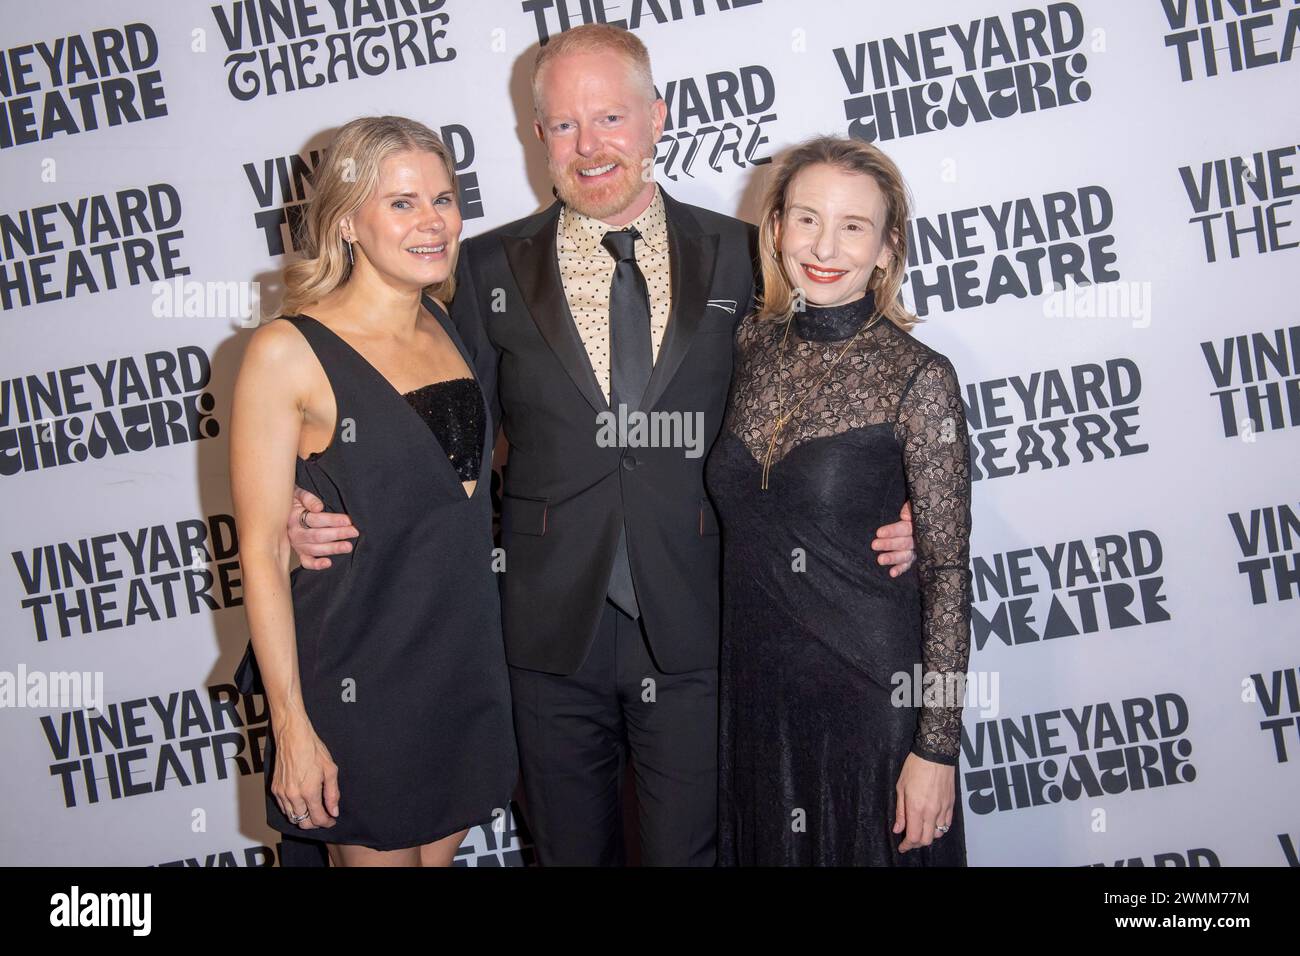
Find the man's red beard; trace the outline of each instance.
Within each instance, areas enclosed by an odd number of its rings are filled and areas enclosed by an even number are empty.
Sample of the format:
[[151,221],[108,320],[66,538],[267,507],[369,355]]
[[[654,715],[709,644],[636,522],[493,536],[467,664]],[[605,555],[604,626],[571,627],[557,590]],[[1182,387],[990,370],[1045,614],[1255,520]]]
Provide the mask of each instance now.
[[[560,198],[574,210],[596,219],[607,219],[626,209],[645,186],[640,175],[640,168],[632,166],[626,157],[604,155],[591,158],[580,158],[568,165],[559,177],[552,168],[553,180]],[[587,182],[578,170],[603,166],[613,162],[617,167],[598,182]]]

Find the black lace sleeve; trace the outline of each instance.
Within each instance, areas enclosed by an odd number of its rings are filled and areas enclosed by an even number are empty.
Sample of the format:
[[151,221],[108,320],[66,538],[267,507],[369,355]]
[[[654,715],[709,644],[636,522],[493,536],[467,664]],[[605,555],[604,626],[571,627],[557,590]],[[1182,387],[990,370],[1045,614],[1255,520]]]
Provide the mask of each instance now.
[[956,765],[960,747],[962,697],[969,657],[971,600],[969,558],[971,484],[967,432],[958,379],[949,359],[935,353],[917,370],[902,397],[896,424],[912,508],[923,621],[922,657],[925,679],[923,702],[911,752],[938,763]]

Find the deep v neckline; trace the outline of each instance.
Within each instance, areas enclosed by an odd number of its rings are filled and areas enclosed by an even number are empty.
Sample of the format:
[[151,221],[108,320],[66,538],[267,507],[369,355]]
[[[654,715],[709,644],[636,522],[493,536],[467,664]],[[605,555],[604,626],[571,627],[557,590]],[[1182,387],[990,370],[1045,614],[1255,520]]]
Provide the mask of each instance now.
[[[473,500],[478,494],[482,478],[482,465],[472,493],[466,494],[463,483],[444,446],[406,397],[412,392],[458,378],[467,378],[473,381],[478,388],[483,409],[486,433],[487,413],[486,399],[474,368],[468,357],[436,312],[430,312],[459,354],[465,364],[469,374],[427,383],[407,392],[400,392],[376,366],[342,336],[327,325],[310,314],[299,312],[298,315],[313,322],[335,339],[381,382],[396,401],[401,405],[438,450],[439,456],[466,501]],[[491,468],[490,459],[483,456],[482,460]],[[338,412],[336,399],[336,430]],[[334,445],[332,440],[326,451]]]

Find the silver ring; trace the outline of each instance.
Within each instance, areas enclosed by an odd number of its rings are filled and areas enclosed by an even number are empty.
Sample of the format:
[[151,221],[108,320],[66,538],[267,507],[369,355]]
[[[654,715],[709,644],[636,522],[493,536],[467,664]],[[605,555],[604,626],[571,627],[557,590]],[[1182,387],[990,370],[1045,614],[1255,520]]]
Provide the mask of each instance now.
[[300,512],[299,521],[301,527],[307,530],[311,530],[311,526],[308,525],[306,520],[308,512],[305,508]]
[[296,825],[309,817],[309,812],[305,812],[298,815],[293,815],[289,817],[290,821]]
[[937,830],[941,835],[949,831],[950,827],[945,825],[938,825]]

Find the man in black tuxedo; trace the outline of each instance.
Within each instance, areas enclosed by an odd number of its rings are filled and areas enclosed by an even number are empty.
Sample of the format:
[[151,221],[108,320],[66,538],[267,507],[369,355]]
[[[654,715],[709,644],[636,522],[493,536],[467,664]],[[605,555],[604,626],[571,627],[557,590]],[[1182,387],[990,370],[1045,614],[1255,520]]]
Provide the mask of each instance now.
[[[533,82],[537,135],[544,145],[559,200],[550,208],[462,243],[452,312],[509,443],[502,498],[503,620],[527,813],[542,864],[620,864],[624,859],[620,780],[630,754],[636,782],[643,864],[713,865],[716,829],[719,528],[702,483],[705,455],[719,432],[728,395],[735,324],[754,308],[757,229],[747,223],[672,199],[653,179],[655,151],[667,109],[654,90],[646,49],[632,32],[593,24],[556,36],[538,53]],[[910,525],[881,528],[882,563],[910,563]],[[328,554],[293,532],[295,548],[302,554]]]

